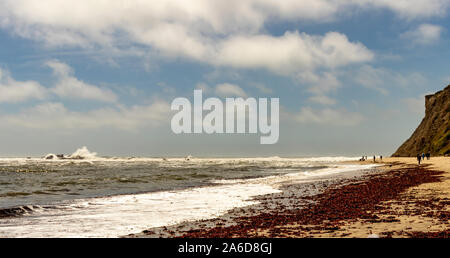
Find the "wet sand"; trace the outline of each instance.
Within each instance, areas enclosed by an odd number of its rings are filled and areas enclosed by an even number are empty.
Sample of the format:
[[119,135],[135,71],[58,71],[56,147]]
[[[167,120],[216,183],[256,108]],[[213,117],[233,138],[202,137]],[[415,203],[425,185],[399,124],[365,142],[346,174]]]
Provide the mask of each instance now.
[[[450,173],[450,158],[439,157],[424,161],[419,167],[415,158],[387,158],[375,161],[382,166],[362,174],[346,173],[335,178],[321,180],[309,184],[286,183],[281,187],[282,193],[257,197],[260,204],[233,210],[221,217],[209,220],[185,223],[168,227],[152,229],[127,237],[199,237],[203,238],[218,237],[288,237],[292,238],[317,237],[376,237],[450,237],[450,226],[448,221],[450,217],[449,181]],[[361,164],[368,164],[374,161],[369,159]]]

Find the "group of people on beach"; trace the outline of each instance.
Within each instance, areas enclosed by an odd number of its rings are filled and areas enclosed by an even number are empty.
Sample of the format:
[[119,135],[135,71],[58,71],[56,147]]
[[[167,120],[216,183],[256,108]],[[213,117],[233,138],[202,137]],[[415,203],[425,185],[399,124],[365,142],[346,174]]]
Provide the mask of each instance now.
[[[368,157],[366,156],[362,156],[362,159],[361,157],[360,161],[364,161],[368,160]],[[373,162],[376,162],[376,157],[374,154],[373,158]],[[380,157],[380,161],[382,161],[383,156],[382,155],[378,156]]]
[[[417,154],[417,159],[419,166],[421,163],[421,162],[425,160],[425,158],[430,161],[431,153],[429,152],[425,153]],[[368,156],[362,156],[359,161],[364,161],[368,160]],[[373,162],[376,162],[376,157],[374,154],[373,158]],[[380,160],[381,162],[383,157],[381,154],[380,156]]]
[[429,160],[431,155],[430,152],[426,152],[428,153],[417,154],[418,165],[419,164],[420,166],[421,161],[425,160],[425,156],[427,159],[428,160]]

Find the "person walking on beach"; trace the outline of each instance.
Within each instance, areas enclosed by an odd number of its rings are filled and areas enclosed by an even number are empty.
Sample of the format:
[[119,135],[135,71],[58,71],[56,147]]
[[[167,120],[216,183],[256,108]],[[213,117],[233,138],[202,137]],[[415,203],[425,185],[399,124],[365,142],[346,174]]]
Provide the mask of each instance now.
[[425,158],[425,153],[422,153],[422,160],[426,159]]
[[373,162],[376,162],[376,156],[374,154],[373,158]]
[[418,165],[419,164],[420,166],[421,158],[422,158],[420,154],[421,153],[417,154]]
[[382,161],[382,155],[380,155],[380,161]]
[[427,160],[429,160],[431,155],[430,152],[427,152],[426,155]]

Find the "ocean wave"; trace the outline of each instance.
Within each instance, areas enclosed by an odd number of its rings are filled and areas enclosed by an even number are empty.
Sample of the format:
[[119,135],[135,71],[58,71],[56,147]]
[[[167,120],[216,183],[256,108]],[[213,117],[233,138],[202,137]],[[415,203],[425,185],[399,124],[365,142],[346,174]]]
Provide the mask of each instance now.
[[258,203],[250,198],[254,196],[279,192],[279,190],[267,185],[248,184],[239,185],[213,186],[174,191],[157,192],[144,194],[124,195],[96,198],[84,200],[77,200],[69,205],[59,206],[55,209],[42,209],[38,212],[34,212],[23,207],[3,210],[5,216],[0,221],[0,236],[5,237],[114,237],[144,230],[149,228],[176,224],[188,220],[200,220],[222,215],[231,209]]
[[0,217],[4,216],[0,221],[0,236],[7,237],[115,237],[132,233],[136,233],[149,228],[173,225],[186,221],[191,221],[214,218],[222,215],[232,209],[259,203],[252,197],[281,192],[280,187],[284,182],[297,183],[312,180],[317,177],[334,175],[333,174],[373,168],[377,165],[344,165],[340,164],[329,168],[278,175],[252,179],[228,180],[219,181],[214,185],[176,190],[146,193],[118,195],[85,199],[79,199],[65,202],[46,207],[33,207],[27,206],[0,210]]
[[63,154],[55,154],[51,153],[44,156],[43,160],[65,160],[67,159],[72,160],[99,159],[96,152],[90,152],[87,148],[86,146],[83,146],[70,155],[66,156]]

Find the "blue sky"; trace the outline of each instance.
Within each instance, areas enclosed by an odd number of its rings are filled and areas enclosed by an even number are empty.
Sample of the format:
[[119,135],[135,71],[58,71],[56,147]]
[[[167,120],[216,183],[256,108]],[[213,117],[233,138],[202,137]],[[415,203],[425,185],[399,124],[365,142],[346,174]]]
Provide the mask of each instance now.
[[[49,153],[69,153],[83,145],[103,155],[166,156],[258,156],[389,155],[410,135],[423,117],[424,95],[438,91],[450,83],[449,12],[450,0],[387,1],[383,0],[301,1],[250,0],[246,1],[69,1],[5,1],[0,2],[0,95],[0,156],[37,156]],[[195,88],[203,88],[206,96],[233,97],[237,87],[249,97],[280,97],[280,139],[277,144],[265,146],[259,145],[259,135],[174,135],[170,129],[170,102],[177,97],[192,97]]]

